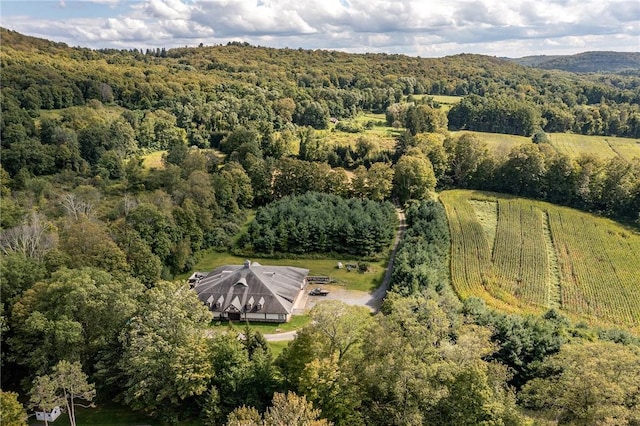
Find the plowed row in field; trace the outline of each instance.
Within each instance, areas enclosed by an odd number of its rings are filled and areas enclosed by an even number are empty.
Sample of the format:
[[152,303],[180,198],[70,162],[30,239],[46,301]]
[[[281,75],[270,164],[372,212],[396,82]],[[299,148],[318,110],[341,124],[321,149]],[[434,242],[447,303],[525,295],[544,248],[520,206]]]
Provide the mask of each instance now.
[[[614,222],[574,210],[545,203],[491,194],[457,190],[443,192],[440,197],[445,206],[450,224],[452,248],[451,267],[452,283],[461,298],[480,297],[499,309],[509,304],[510,310],[541,311],[551,307],[557,307],[572,316],[628,326],[634,328],[640,327],[640,235],[624,228]],[[488,208],[477,212],[474,208],[480,205],[478,200],[485,203],[494,202],[497,206],[496,230],[492,233],[486,230]]]

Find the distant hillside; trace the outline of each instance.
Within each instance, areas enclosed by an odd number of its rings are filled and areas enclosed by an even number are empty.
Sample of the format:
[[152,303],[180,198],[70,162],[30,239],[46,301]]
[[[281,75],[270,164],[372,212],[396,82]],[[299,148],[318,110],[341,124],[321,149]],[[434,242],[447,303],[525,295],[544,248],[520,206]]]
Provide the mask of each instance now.
[[640,52],[610,52],[586,52],[574,55],[541,55],[510,59],[519,64],[531,67],[545,69],[554,69],[577,73],[588,73],[609,72],[614,73],[631,70],[640,71]]

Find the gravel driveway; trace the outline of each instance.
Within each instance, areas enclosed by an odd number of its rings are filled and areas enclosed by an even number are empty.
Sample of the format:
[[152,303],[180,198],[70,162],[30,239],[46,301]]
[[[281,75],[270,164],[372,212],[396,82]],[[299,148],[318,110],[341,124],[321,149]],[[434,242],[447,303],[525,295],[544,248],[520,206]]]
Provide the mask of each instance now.
[[[372,293],[354,290],[348,290],[342,286],[327,284],[322,285],[312,284],[308,285],[303,296],[297,300],[293,312],[294,315],[304,313],[320,302],[327,300],[339,300],[349,305],[368,306],[372,312],[377,312],[387,291],[391,276],[393,263],[398,244],[402,237],[406,228],[404,211],[398,209],[399,226],[397,231],[392,253],[381,285]],[[272,341],[283,340],[292,340],[295,336],[295,332],[288,332],[288,333],[265,335],[266,340]],[[317,287],[330,291],[326,296],[310,296],[308,292]]]

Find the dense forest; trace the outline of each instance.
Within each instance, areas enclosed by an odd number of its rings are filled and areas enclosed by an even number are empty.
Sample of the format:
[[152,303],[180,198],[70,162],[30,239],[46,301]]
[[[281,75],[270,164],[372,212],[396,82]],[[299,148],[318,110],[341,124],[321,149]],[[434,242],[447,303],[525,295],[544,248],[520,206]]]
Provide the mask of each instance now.
[[[487,189],[571,206],[623,221],[634,233],[640,224],[640,159],[563,156],[546,143],[546,132],[640,137],[640,77],[632,73],[582,75],[528,68],[500,59],[472,54],[430,59],[393,55],[263,48],[242,43],[164,50],[91,50],[33,38],[2,29],[0,59],[2,73],[0,138],[1,254],[2,409],[48,408],[71,378],[81,385],[83,400],[114,401],[169,425],[194,420],[209,425],[276,424],[294,411],[303,425],[530,424],[533,419],[564,424],[640,424],[640,352],[638,338],[625,330],[572,322],[552,309],[541,317],[495,312],[477,299],[459,300],[451,288],[449,273],[449,231],[444,210],[433,194],[445,188]],[[210,333],[211,312],[175,276],[190,270],[206,250],[301,254],[332,251],[368,256],[387,248],[396,222],[393,203],[405,207],[409,227],[398,249],[389,293],[379,314],[337,302],[320,304],[309,313],[312,320],[276,359],[262,336],[247,327],[241,340],[232,334]],[[501,157],[473,135],[449,133],[461,129],[525,135],[533,140]],[[366,130],[395,129],[394,147],[382,147],[368,139]],[[447,110],[434,99],[437,94],[462,96],[461,102]],[[382,117],[354,126],[349,121],[367,112]],[[346,133],[348,142],[330,141],[326,134]],[[162,160],[151,167],[145,161],[161,150]],[[252,211],[257,216],[243,234],[242,228]],[[305,239],[304,231],[323,238]]]
[[257,253],[273,254],[274,252],[293,253],[344,253],[363,257],[378,255],[389,246],[394,233],[397,220],[394,206],[389,202],[379,203],[366,199],[362,200],[353,198],[348,200],[336,195],[316,193],[307,193],[293,197],[286,197],[265,207],[258,209],[256,216],[249,226],[245,241],[248,246]]
[[578,73],[603,73],[607,72],[618,73],[624,72],[631,73],[637,73],[640,66],[640,52],[585,52],[573,55],[546,55],[530,56],[512,59],[511,60],[520,64],[545,69],[554,69]]

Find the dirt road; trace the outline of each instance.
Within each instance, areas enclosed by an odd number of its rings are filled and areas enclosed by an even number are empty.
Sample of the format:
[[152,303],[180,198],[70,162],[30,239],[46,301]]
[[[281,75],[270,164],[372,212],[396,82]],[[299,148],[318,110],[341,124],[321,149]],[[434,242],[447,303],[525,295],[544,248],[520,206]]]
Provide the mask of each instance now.
[[[352,290],[348,290],[343,287],[334,285],[323,285],[323,289],[329,290],[329,294],[325,296],[311,296],[305,295],[303,302],[305,311],[312,308],[316,304],[324,300],[339,300],[347,304],[352,305],[368,306],[374,312],[378,311],[387,292],[393,269],[393,264],[398,245],[402,238],[406,229],[405,213],[400,209],[397,209],[399,223],[389,261],[381,285],[372,293]],[[267,341],[280,341],[293,340],[297,334],[294,330],[290,332],[271,334],[265,334],[264,336]]]

